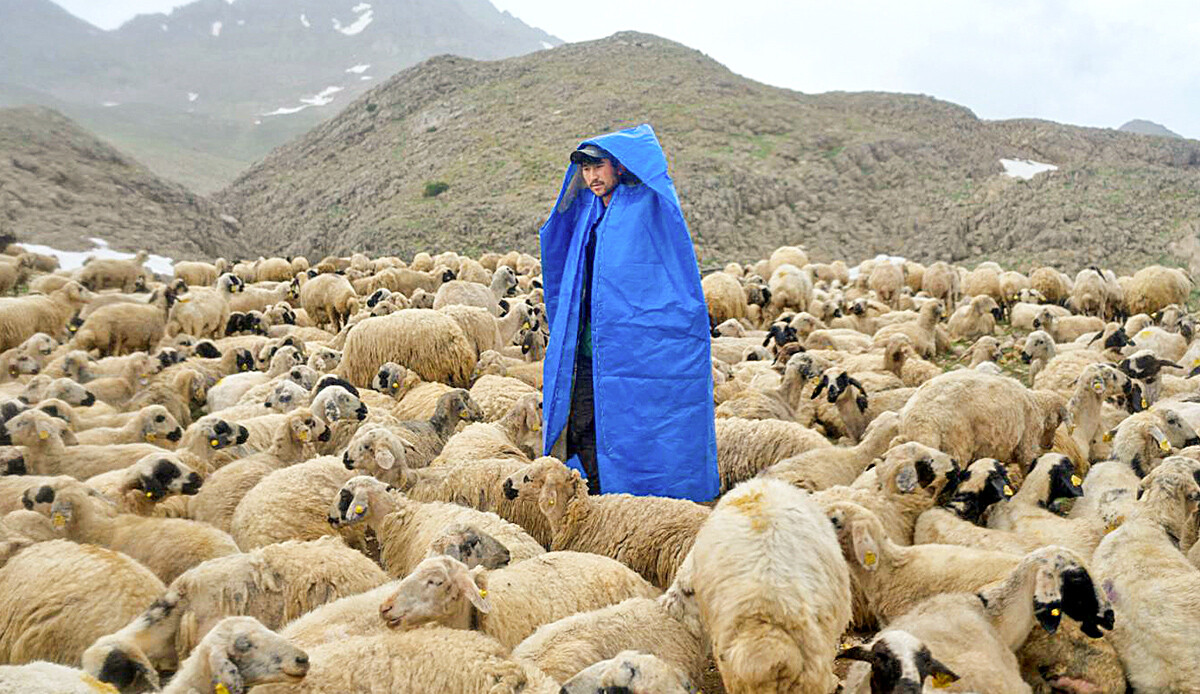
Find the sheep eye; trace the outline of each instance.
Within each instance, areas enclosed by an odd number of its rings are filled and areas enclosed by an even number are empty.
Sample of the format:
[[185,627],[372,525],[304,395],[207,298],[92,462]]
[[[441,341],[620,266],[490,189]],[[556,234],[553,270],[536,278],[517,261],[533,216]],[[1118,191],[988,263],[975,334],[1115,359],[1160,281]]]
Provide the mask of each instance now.
[[160,423],[164,421],[165,421],[165,417],[163,415],[160,415],[156,416],[154,421]]

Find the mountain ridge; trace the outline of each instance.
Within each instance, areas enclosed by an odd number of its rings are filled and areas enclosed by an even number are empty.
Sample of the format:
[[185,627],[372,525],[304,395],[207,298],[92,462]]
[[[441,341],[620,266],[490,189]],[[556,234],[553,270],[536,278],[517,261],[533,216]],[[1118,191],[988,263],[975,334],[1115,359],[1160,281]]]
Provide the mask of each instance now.
[[[411,252],[448,248],[469,252],[507,248],[536,252],[538,228],[558,191],[568,152],[582,138],[649,121],[659,134],[703,263],[749,259],[785,243],[806,243],[818,257],[868,256],[884,251],[918,259],[998,259],[1015,266],[1045,261],[1068,267],[1098,262],[1121,265],[1172,259],[1168,245],[1195,225],[1200,193],[1200,141],[1168,140],[1037,120],[981,121],[967,108],[921,95],[835,92],[813,95],[772,87],[738,76],[698,51],[651,35],[625,31],[608,38],[488,63],[441,55],[398,74],[348,105],[339,115],[275,151],[243,173],[215,198],[240,219],[254,245],[278,253]],[[1052,163],[1060,169],[1025,181],[1003,175],[1002,157]],[[424,198],[425,184],[440,181],[450,186],[441,196]]]

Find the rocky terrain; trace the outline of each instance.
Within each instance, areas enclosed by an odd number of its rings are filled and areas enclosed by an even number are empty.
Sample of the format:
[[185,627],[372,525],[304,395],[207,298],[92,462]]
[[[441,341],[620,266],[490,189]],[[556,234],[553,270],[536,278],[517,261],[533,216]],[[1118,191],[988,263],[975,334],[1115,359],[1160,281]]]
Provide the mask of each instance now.
[[495,59],[541,50],[562,42],[481,0],[237,0],[195,0],[167,14],[141,14],[113,31],[104,31],[76,18],[49,0],[0,0],[0,106],[35,104],[55,108],[148,165],[155,172],[201,193],[217,190],[274,147],[299,136],[387,77],[436,54],[453,53],[479,59]]
[[[923,96],[880,93],[800,94],[740,77],[698,51],[651,35],[626,33],[490,63],[443,55],[405,71],[353,102],[341,114],[270,154],[218,195],[258,249],[280,253],[413,252],[431,247],[472,252],[499,247],[537,251],[537,232],[559,188],[568,152],[584,137],[643,122],[653,123],[668,157],[704,265],[755,257],[783,243],[803,243],[819,257],[861,257],[886,252],[923,260],[942,258],[965,263],[989,258],[1018,268],[1045,262],[1069,269],[1093,262],[1123,268],[1150,262],[1182,263],[1168,245],[1194,233],[1200,214],[1200,143],[1031,120],[981,121],[966,108]],[[1000,159],[1027,159],[1058,167],[1027,180],[1007,176]],[[447,184],[438,196],[427,196],[427,185]]]
[[176,259],[249,254],[234,219],[222,214],[214,203],[174,183],[167,182],[55,111],[38,107],[0,109],[0,236],[14,236],[20,240],[66,250],[87,251],[94,245],[89,238],[100,238],[119,251],[146,249]]
[[1126,132],[1182,139],[1182,136],[1172,131],[1164,126],[1154,122],[1140,119],[1134,119],[1122,125],[1118,130]]

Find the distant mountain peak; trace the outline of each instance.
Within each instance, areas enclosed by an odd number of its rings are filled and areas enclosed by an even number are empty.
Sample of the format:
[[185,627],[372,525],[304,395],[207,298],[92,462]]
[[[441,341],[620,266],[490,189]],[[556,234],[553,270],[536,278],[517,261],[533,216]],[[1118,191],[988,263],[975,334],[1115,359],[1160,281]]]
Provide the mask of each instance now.
[[1137,119],[1133,119],[1119,127],[1117,130],[1139,134],[1166,137],[1179,139],[1183,139],[1182,136],[1170,130],[1164,126],[1147,120]]

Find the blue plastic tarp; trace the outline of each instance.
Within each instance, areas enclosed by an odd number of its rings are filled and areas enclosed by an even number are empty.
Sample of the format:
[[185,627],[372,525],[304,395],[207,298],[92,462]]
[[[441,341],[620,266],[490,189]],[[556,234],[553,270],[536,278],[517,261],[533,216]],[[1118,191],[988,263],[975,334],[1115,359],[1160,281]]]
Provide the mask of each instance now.
[[[715,435],[709,323],[693,247],[662,149],[650,125],[644,125],[584,141],[610,153],[642,182],[636,185],[618,185],[606,211],[600,198],[583,185],[578,165],[569,165],[555,206],[540,232],[544,292],[551,332],[544,364],[544,412],[545,454],[549,454],[566,427],[569,413],[584,271],[583,247],[588,230],[604,213],[596,232],[591,311],[597,459],[602,492],[665,496],[706,502],[719,493]],[[575,456],[566,463],[582,471]]]

